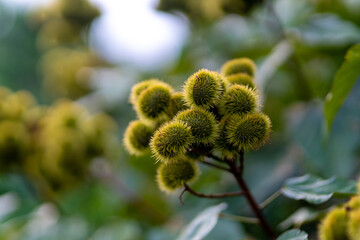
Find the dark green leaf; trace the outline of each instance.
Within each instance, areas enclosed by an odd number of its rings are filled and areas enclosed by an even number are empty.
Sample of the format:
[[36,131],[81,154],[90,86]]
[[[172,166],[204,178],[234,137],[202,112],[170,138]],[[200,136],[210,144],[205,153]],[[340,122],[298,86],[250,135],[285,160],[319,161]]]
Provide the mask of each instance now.
[[340,179],[334,177],[327,179],[323,179],[309,174],[304,176],[288,179],[283,187],[282,192],[287,197],[298,200],[304,200],[310,203],[315,204],[319,204],[327,201],[333,196],[341,198],[344,197],[349,197],[357,193],[356,185],[356,181],[348,181]]
[[308,234],[305,232],[298,229],[295,229],[287,231],[285,233],[281,234],[277,240],[307,240],[308,238]]
[[332,88],[327,97],[324,107],[325,116],[328,130],[330,129],[334,118],[339,109],[343,103],[345,99],[350,92],[360,74],[360,44],[357,44],[348,50],[347,55],[346,53],[345,61],[337,72],[334,79],[333,83]]

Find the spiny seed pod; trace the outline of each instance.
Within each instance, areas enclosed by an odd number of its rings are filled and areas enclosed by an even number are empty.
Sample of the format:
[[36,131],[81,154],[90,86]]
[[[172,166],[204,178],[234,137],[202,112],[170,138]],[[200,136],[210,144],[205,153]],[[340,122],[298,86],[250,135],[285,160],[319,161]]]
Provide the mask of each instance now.
[[187,109],[189,107],[187,106],[186,106],[184,98],[183,93],[177,92],[175,93],[173,93],[171,97],[169,106],[166,111],[166,112],[170,119],[171,119],[179,112]]
[[140,95],[136,107],[137,111],[141,118],[151,120],[157,120],[163,118],[166,110],[170,104],[171,94],[172,89],[168,87],[161,84],[156,84],[143,91]]
[[217,136],[218,131],[218,127],[214,116],[209,112],[203,109],[199,108],[193,108],[180,112],[174,119],[185,122],[189,127],[190,125],[191,132],[194,138],[194,142],[198,144],[209,144],[214,143]]
[[186,103],[190,106],[194,107],[198,106],[203,108],[208,109],[217,102],[222,91],[222,88],[219,76],[214,72],[204,69],[202,69],[197,72],[189,77],[185,84],[184,89],[184,95]]
[[234,74],[227,77],[226,78],[226,79],[230,86],[235,84],[242,85],[246,86],[253,89],[255,88],[255,84],[252,77],[245,73],[237,73],[239,74]]
[[137,102],[138,98],[142,92],[151,86],[156,85],[163,85],[169,87],[167,88],[172,88],[167,84],[157,79],[153,78],[154,79],[149,79],[141,82],[137,84],[132,87],[130,95],[129,102],[135,106]]
[[337,208],[328,213],[327,215],[322,221],[319,227],[319,239],[322,240],[346,240],[348,239],[346,230],[348,219],[346,210],[343,208]]
[[218,150],[220,150],[223,155],[227,158],[232,159],[235,155],[237,153],[237,149],[229,142],[228,135],[228,129],[227,129],[229,122],[229,117],[225,117],[220,121],[219,126],[219,134],[216,140],[215,145]]
[[269,118],[265,114],[257,113],[252,114],[238,115],[232,115],[229,120],[228,130],[227,135],[229,142],[233,144],[236,148],[245,150],[256,149],[265,143],[269,136],[271,124]]
[[128,126],[125,132],[124,137],[124,144],[129,153],[131,154],[140,156],[149,153],[150,148],[149,147],[150,140],[154,132],[154,128],[150,126],[143,122],[143,121],[138,120],[136,121],[132,121]]
[[160,189],[165,192],[170,192],[174,191],[179,188],[183,187],[185,183],[191,182],[195,180],[198,174],[198,169],[196,165],[193,161],[188,160],[184,158],[176,162],[168,164],[161,164],[157,171],[157,181]]
[[349,218],[347,226],[348,234],[350,240],[359,240],[360,238],[360,209],[359,209],[355,211],[351,211],[349,215]]
[[239,114],[250,113],[255,111],[258,105],[258,97],[256,93],[256,92],[245,86],[235,85],[234,85],[226,92],[221,101],[221,107],[220,109],[225,112],[224,113],[228,115],[235,114]]
[[182,156],[193,142],[193,138],[190,127],[185,123],[181,121],[173,121],[165,124],[159,129],[155,133],[151,140],[150,145],[152,151],[155,157],[159,160],[165,163],[170,163],[176,161],[176,157]]
[[256,70],[256,66],[252,60],[247,58],[237,58],[239,59],[234,59],[227,62],[223,65],[221,71],[222,75],[226,76],[226,77],[234,74],[243,73],[247,74],[252,77],[254,77]]

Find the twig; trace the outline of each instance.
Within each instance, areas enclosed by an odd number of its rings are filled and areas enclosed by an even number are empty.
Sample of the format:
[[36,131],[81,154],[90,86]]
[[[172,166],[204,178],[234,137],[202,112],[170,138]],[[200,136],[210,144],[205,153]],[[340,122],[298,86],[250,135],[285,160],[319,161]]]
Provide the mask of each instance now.
[[221,214],[220,212],[219,217],[221,217],[229,219],[240,222],[244,223],[253,224],[259,224],[259,220],[256,218],[247,217],[234,215],[222,213]]
[[230,172],[230,169],[219,165],[217,164],[212,163],[204,160],[205,161],[199,161],[200,163],[214,167],[222,170]]
[[199,193],[194,190],[189,186],[186,184],[184,184],[185,190],[194,195],[203,198],[213,198],[211,199],[218,198],[222,198],[231,197],[242,196],[244,193],[241,191],[229,192],[217,194],[207,194]]
[[281,195],[281,189],[277,191],[264,201],[263,202],[259,204],[259,207],[260,209],[264,209],[266,207],[277,198]]
[[239,158],[240,162],[239,171],[242,177],[243,174],[244,168],[244,151],[242,148],[240,151]]
[[185,205],[184,204],[183,200],[182,199],[182,198],[184,194],[187,190],[185,187],[184,189],[179,196],[179,201],[181,206]]

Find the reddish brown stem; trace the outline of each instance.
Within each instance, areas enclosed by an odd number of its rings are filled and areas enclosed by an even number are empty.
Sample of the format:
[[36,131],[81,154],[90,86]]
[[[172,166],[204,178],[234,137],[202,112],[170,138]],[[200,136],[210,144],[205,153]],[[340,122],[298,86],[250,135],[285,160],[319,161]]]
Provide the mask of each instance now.
[[[244,195],[252,210],[255,215],[259,220],[259,222],[262,227],[269,237],[271,239],[275,240],[276,236],[274,232],[269,225],[259,207],[251,193],[245,181],[244,180],[241,172],[243,169],[240,170],[237,166],[235,161],[228,161],[231,171],[235,178],[237,182],[243,191]],[[240,154],[240,160],[244,158],[243,155],[243,151],[241,151]]]

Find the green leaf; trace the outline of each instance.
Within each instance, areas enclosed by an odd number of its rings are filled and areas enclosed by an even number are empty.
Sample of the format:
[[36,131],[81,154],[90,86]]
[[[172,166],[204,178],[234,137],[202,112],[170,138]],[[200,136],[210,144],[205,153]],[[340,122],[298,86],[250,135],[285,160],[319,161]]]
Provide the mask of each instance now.
[[328,93],[324,107],[325,116],[328,130],[330,129],[336,114],[350,92],[360,74],[360,44],[357,44],[349,49],[345,57],[345,61],[337,72],[334,79],[331,91]]
[[298,200],[304,200],[310,203],[315,204],[320,204],[328,201],[332,196],[340,198],[353,196],[357,193],[356,182],[354,181],[348,181],[340,179],[334,177],[327,179],[323,179],[309,174],[304,176],[288,179],[283,187],[282,192],[287,197]]
[[200,240],[207,236],[210,231],[214,228],[217,222],[219,217],[219,213],[220,213],[227,208],[227,204],[225,203],[221,203],[221,204],[214,206],[208,208],[203,211],[187,226],[185,228],[182,233],[178,239],[179,240]]
[[284,230],[289,228],[292,227],[299,227],[305,223],[311,222],[316,220],[325,213],[308,208],[304,207],[299,209],[292,214],[286,219],[279,224],[279,228]]
[[305,232],[298,229],[295,229],[287,231],[285,233],[281,234],[277,240],[307,240],[308,238],[308,234]]

